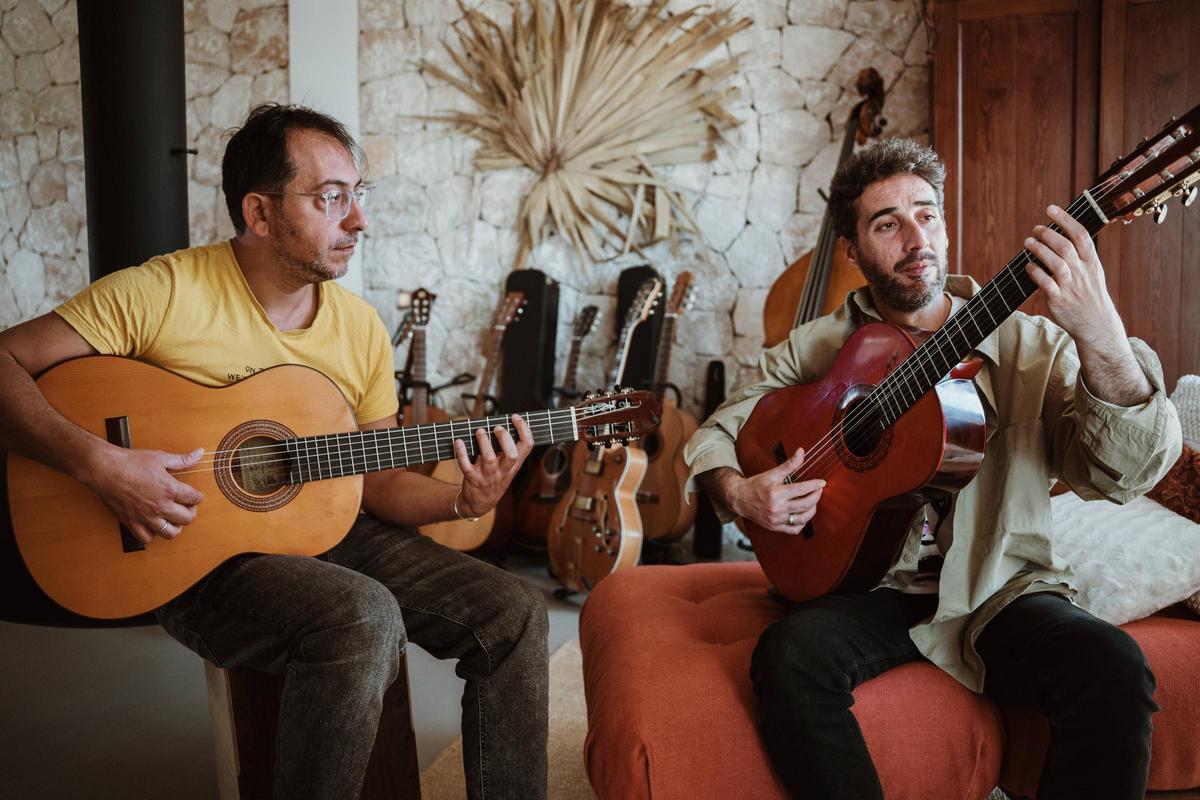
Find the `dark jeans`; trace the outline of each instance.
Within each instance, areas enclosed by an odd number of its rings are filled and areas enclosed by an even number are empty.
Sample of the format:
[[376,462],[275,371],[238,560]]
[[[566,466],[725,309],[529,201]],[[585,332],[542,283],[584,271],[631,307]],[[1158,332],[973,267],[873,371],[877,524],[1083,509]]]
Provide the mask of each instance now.
[[[1002,706],[1040,709],[1050,720],[1051,736],[1037,794],[1038,800],[1073,798],[1137,800],[1144,798],[1149,767],[1154,678],[1139,647],[1129,635],[1054,594],[1038,593],[1017,598],[987,625],[975,645],[986,666],[985,693]],[[880,800],[884,796],[861,732],[851,710],[854,687],[898,665],[923,658],[908,635],[908,627],[932,613],[935,599],[883,589],[868,593],[826,596],[792,606],[787,616],[765,629],[752,656],[751,676],[758,699],[761,729],[774,767],[793,798]]]
[[323,557],[256,555],[233,558],[157,613],[169,634],[216,665],[285,674],[273,781],[275,798],[357,798],[380,717],[383,694],[398,674],[399,654],[409,639],[440,659],[458,659],[456,673],[467,682],[462,702],[464,768],[470,798],[544,798],[546,793],[548,701],[547,615],[543,593],[516,576],[438,544],[415,532],[363,517],[340,544]]

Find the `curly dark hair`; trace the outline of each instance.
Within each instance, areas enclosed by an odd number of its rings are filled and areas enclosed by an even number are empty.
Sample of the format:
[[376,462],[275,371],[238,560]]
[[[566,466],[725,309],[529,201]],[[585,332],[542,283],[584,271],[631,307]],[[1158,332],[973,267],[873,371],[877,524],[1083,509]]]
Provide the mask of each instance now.
[[356,164],[361,160],[361,153],[356,142],[341,123],[332,117],[303,106],[266,103],[253,108],[242,127],[233,133],[226,147],[222,162],[222,187],[231,221],[239,236],[245,231],[246,225],[241,206],[245,195],[252,192],[281,191],[294,176],[296,171],[287,151],[287,133],[293,130],[313,130],[331,137],[344,147]]
[[856,243],[857,229],[857,216],[855,202],[869,185],[897,174],[913,174],[926,180],[935,190],[939,212],[943,209],[946,168],[933,149],[908,139],[890,138],[881,141],[852,155],[838,169],[831,182],[829,209],[835,233]]

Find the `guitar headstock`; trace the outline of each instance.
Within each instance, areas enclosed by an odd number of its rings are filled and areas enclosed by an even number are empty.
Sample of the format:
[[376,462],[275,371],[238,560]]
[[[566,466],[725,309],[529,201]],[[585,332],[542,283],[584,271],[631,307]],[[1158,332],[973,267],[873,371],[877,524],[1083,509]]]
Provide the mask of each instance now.
[[1144,214],[1151,213],[1157,223],[1165,220],[1167,207],[1165,203],[1172,197],[1181,197],[1184,206],[1190,206],[1196,199],[1200,177],[1200,106],[1196,106],[1180,118],[1174,118],[1156,134],[1147,138],[1129,154],[1118,159],[1090,191],[1092,198],[1108,221],[1122,220],[1127,223]]
[[646,279],[639,287],[627,312],[623,330],[627,331],[649,318],[653,311],[663,287],[662,281],[657,278],[652,277]]
[[430,314],[432,305],[437,296],[422,287],[414,291],[411,296],[411,312],[413,324],[419,327],[424,327],[428,325],[430,320]]
[[494,330],[502,331],[522,313],[525,300],[523,292],[512,291],[505,294],[497,308],[494,317],[492,326]]
[[625,444],[643,438],[660,425],[662,409],[661,404],[650,391],[625,389],[602,393],[590,393],[574,406],[579,427],[579,439],[591,447]]
[[588,305],[579,311],[573,323],[572,337],[576,339],[582,339],[588,335],[599,315],[599,311],[597,305]]
[[677,277],[670,298],[663,313],[669,317],[677,317],[690,306],[693,298],[693,277],[691,271],[683,271]]

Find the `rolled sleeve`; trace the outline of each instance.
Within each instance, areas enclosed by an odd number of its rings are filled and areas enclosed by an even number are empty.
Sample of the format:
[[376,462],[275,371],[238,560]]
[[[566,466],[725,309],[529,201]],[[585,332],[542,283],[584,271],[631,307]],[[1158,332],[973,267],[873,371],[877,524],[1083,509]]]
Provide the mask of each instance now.
[[1063,465],[1069,470],[1073,465],[1080,474],[1068,482],[1077,492],[1076,482],[1086,474],[1086,482],[1106,498],[1123,504],[1152,488],[1166,473],[1178,457],[1182,447],[1182,435],[1177,411],[1167,397],[1161,364],[1153,350],[1141,340],[1130,338],[1130,343],[1134,356],[1152,388],[1153,394],[1144,403],[1129,407],[1120,406],[1101,399],[1092,394],[1080,372],[1074,386],[1074,404],[1079,446],[1079,463]]

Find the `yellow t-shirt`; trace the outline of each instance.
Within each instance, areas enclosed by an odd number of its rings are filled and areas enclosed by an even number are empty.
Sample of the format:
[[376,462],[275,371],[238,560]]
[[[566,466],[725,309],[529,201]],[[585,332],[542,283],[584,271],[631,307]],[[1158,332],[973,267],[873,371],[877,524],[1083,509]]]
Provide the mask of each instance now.
[[272,366],[297,363],[319,370],[339,386],[361,424],[396,415],[398,403],[394,388],[393,357],[389,336],[373,306],[331,281],[319,284],[319,308],[312,324],[306,329],[282,332],[275,327],[247,285],[228,242],[174,252],[105,276],[54,310],[101,354],[127,356],[163,367],[206,386],[224,386]]

